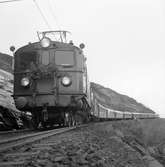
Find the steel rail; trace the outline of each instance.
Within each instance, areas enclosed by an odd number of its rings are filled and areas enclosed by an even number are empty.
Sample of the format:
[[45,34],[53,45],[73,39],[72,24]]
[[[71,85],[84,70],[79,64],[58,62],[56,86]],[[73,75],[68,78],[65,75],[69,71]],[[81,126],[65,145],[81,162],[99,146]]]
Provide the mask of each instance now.
[[16,134],[19,133],[17,134],[24,132],[29,132],[33,130],[27,129],[22,129],[20,130],[10,130],[4,131],[0,131],[0,136],[2,136],[10,134]]
[[[6,140],[7,139],[3,140],[0,140],[0,152],[6,151],[15,147],[16,147],[32,143],[36,141],[43,140],[41,139],[47,138],[51,136],[66,132],[74,129],[78,127],[66,127],[68,128],[63,128],[51,130],[40,132],[35,133],[31,134],[27,134],[23,136],[17,137],[13,137]],[[82,126],[77,126],[80,127]]]

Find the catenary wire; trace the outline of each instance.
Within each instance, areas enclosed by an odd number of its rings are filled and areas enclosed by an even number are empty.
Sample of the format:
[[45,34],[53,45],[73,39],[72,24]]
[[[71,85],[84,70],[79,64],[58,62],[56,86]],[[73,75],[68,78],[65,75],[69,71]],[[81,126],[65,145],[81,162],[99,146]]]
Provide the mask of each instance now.
[[[59,25],[58,20],[54,12],[51,4],[49,0],[47,1],[48,3],[48,5],[50,13],[52,16],[57,25],[58,29],[61,31],[61,29]],[[62,41],[62,34],[60,31],[60,37]],[[54,35],[55,37],[55,34]]]
[[[45,23],[49,30],[50,29],[51,31],[51,27],[48,22],[42,11],[39,6],[36,0],[33,0],[34,3],[39,12],[43,19]],[[6,0],[4,1],[0,1],[0,3],[7,3],[19,1],[24,1],[22,0]],[[54,19],[56,20],[56,18],[54,13],[53,12],[52,8],[50,7],[50,3],[49,6],[51,12]],[[56,21],[56,22],[57,22],[58,21]],[[58,25],[58,27],[59,27],[59,26]]]
[[52,16],[57,25],[58,29],[61,30],[61,28],[60,28],[58,20],[53,10],[52,5],[50,2],[50,0],[46,1],[48,2],[48,5],[50,13]]
[[42,11],[39,6],[36,0],[33,0],[34,3],[37,8],[45,23],[50,30],[51,30],[51,27],[48,22]]
[[4,3],[13,2],[20,1],[24,1],[22,0],[8,0],[4,1],[0,1],[0,3]]
[[[37,8],[45,23],[50,30],[51,28],[51,27],[48,22],[42,11],[39,6],[37,2],[35,1],[37,0],[33,0],[35,4],[35,5]],[[24,1],[22,0],[6,0],[4,1],[0,1],[0,3],[6,3],[20,1]]]

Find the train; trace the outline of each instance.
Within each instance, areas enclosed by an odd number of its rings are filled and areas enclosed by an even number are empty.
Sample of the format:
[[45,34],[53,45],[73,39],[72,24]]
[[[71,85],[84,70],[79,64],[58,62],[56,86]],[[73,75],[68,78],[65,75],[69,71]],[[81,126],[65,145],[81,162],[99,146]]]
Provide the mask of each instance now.
[[58,31],[52,31],[38,32],[38,42],[30,43],[20,48],[15,51],[15,47],[10,47],[10,49],[14,54],[14,87],[13,96],[16,106],[20,111],[25,113],[30,112],[32,116],[32,123],[34,128],[38,128],[40,126],[46,127],[48,126],[52,126],[55,124],[67,126],[71,126],[88,120],[90,112],[90,89],[88,77],[87,73],[86,58],[83,53],[83,49],[85,46],[82,42],[79,47],[75,46],[71,40],[69,41],[67,37],[70,32],[69,31]]
[[44,127],[53,126],[56,124],[64,126],[72,126],[86,122],[93,118],[106,119],[123,119],[157,117],[157,114],[145,113],[136,113],[116,111],[100,103],[94,96],[89,82],[86,62],[86,58],[83,52],[85,46],[82,42],[78,48],[71,39],[70,42],[67,37],[70,32],[69,31],[58,31],[52,31],[38,32],[38,42],[30,43],[16,50],[13,46],[9,49],[13,52],[14,58],[13,66],[14,70],[14,87],[13,96],[17,109],[24,113],[30,113],[32,116],[32,124],[34,128],[38,128],[40,126]]
[[92,99],[91,100],[92,104],[91,115],[92,115],[94,120],[97,121],[114,120],[121,120],[136,119],[134,120],[141,119],[150,119],[159,118],[159,115],[155,113],[143,112],[131,111],[133,112],[127,111],[122,111],[116,110],[112,108],[106,104],[102,104],[96,96],[93,95],[95,94],[91,91],[92,96],[91,94]]
[[[91,83],[90,91],[91,95],[91,114],[94,119],[99,121],[102,120],[116,120],[139,119],[150,119],[159,118],[159,115],[157,114],[153,111],[149,109],[144,106],[140,109],[137,107],[131,107],[130,104],[126,102],[124,102],[128,105],[119,108],[120,103],[120,102],[121,101],[117,102],[115,101],[116,104],[114,106],[114,103],[109,103],[108,100],[112,100],[107,97],[106,92],[104,95],[103,91],[99,91],[99,86],[98,88],[97,84]],[[119,97],[122,98],[122,95]],[[136,103],[133,104],[136,106]],[[129,105],[130,107],[128,107]]]

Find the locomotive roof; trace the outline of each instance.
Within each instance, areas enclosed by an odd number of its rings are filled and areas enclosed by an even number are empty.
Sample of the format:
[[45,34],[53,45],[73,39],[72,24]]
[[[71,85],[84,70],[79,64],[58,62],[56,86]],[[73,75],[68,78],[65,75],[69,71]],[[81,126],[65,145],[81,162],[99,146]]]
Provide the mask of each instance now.
[[[71,43],[64,43],[55,41],[51,41],[51,46],[48,48],[46,49],[58,49],[56,50],[61,49],[65,49],[63,50],[67,49],[65,50],[70,49],[74,49],[81,50],[80,48],[76,46]],[[36,42],[32,43],[29,43],[29,44],[19,48],[15,53],[16,54],[20,54],[18,53],[32,51],[43,49],[42,48],[40,44],[40,42]]]

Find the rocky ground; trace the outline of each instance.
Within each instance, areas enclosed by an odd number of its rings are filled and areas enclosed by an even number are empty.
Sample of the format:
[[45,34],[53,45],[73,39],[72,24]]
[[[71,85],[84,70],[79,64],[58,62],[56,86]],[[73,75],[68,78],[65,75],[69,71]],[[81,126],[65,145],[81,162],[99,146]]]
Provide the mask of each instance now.
[[[36,144],[36,143],[31,146],[22,147],[20,151],[25,153],[30,152],[38,151],[37,155],[33,156],[29,156],[25,161],[24,166],[40,167],[44,166],[51,167],[110,167],[162,167],[164,162],[160,160],[161,164],[156,160],[152,157],[158,158],[156,156],[156,148],[154,151],[153,147],[149,147],[141,138],[143,134],[141,130],[141,124],[137,121],[118,121],[116,122],[104,122],[95,124],[91,124],[87,127],[83,128],[79,128],[75,131],[69,132],[66,134],[62,134],[58,136],[49,139]],[[133,130],[129,127],[134,124]],[[2,160],[6,161],[5,156]],[[138,128],[134,128],[135,126]]]
[[113,127],[121,132],[124,136],[124,140],[130,144],[132,139],[141,145],[145,154],[150,155],[156,159],[162,164],[165,166],[165,119],[161,118],[163,119],[152,119],[136,120],[124,121],[120,121],[116,123],[113,123]]
[[91,167],[119,167],[128,166],[140,167],[147,166],[147,162],[142,158],[140,154],[124,143],[122,141],[119,137],[117,137],[111,125],[105,128],[105,124],[100,124],[100,126],[96,125],[91,125],[90,128],[84,128],[68,134],[63,136],[60,136],[58,144],[54,145],[48,152],[43,152],[35,159],[28,164],[34,166],[45,166],[43,165],[58,167],[68,166],[75,167],[83,166],[86,167],[90,166]]

